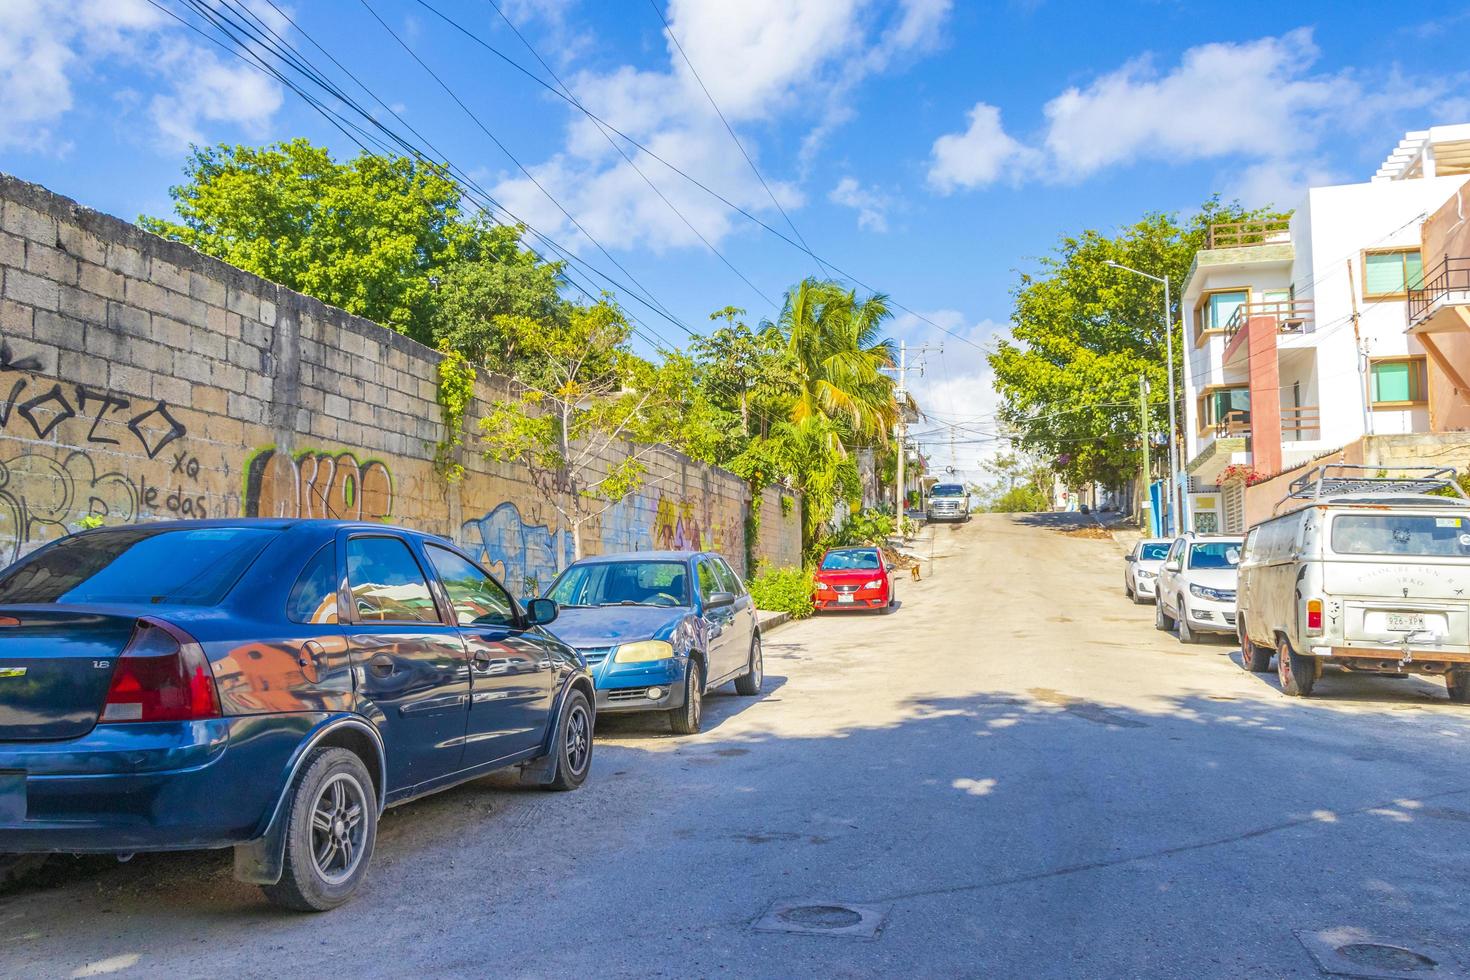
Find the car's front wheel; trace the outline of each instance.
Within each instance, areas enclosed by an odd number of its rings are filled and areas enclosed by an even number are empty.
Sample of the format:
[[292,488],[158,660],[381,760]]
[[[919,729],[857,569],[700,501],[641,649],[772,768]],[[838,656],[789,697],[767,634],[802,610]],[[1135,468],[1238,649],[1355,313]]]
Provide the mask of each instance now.
[[314,750],[291,788],[286,812],[284,869],[279,883],[261,887],[268,899],[276,905],[296,911],[326,911],[347,902],[364,881],[375,844],[378,810],[371,777],[359,756],[345,748],[329,747]]
[[1270,647],[1266,647],[1253,643],[1249,638],[1243,615],[1241,615],[1238,631],[1240,642],[1242,665],[1247,671],[1254,673],[1265,673],[1270,671],[1272,651]]
[[1177,634],[1180,642],[1186,644],[1191,644],[1197,642],[1197,636],[1189,625],[1187,608],[1183,595],[1178,597],[1176,613]]
[[669,711],[670,724],[675,734],[684,735],[698,734],[702,720],[702,671],[698,662],[690,658],[686,672],[684,702],[682,706]]
[[554,779],[543,788],[555,791],[569,791],[581,786],[589,774],[593,742],[593,714],[586,695],[580,690],[573,688],[567,695],[567,701],[562,712],[555,750],[556,767]]

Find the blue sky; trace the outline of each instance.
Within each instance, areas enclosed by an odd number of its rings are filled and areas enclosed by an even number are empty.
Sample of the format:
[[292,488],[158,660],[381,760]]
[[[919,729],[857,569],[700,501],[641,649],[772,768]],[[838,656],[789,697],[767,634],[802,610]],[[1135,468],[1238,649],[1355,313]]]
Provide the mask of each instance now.
[[[936,419],[984,426],[995,403],[981,349],[1005,325],[1014,278],[1066,232],[1125,224],[1148,210],[1189,210],[1214,191],[1253,204],[1292,204],[1305,185],[1365,180],[1406,130],[1470,120],[1470,72],[1463,56],[1470,6],[1402,8],[1387,24],[1377,4],[961,2],[939,0],[657,0],[499,0],[502,11],[588,108],[774,227],[786,230],[773,193],[815,253],[951,332],[902,312],[891,325],[894,337],[946,346],[928,357],[915,391]],[[309,34],[508,209],[587,261],[625,278],[372,18],[374,11],[430,65],[543,187],[677,319],[700,331],[710,311],[733,303],[758,320],[776,312],[688,230],[685,218],[770,299],[816,268],[816,262],[629,147],[636,163],[684,217],[662,202],[586,117],[488,54],[434,15],[435,8],[544,78],[546,74],[486,0],[200,0],[215,7],[242,2],[327,70]],[[182,27],[146,0],[0,0],[0,168],[122,217],[164,213],[190,142],[261,142],[303,135],[348,156],[358,149],[289,91]],[[660,12],[771,188],[769,194],[745,162],[665,31]],[[628,307],[671,344],[687,339],[679,328],[620,293]],[[971,475],[988,445],[960,444],[954,464]],[[184,0],[156,0],[198,24]],[[941,435],[934,461],[951,463]]]

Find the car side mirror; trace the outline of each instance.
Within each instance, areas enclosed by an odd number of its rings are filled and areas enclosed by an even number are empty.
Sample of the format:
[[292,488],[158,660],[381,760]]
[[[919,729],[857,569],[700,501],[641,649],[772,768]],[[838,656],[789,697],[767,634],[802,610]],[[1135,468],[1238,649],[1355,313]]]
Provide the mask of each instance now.
[[1164,565],[1164,569],[1168,571],[1175,572],[1179,571],[1181,567],[1181,563],[1177,560],[1173,560],[1168,562]]
[[559,614],[559,606],[555,601],[548,598],[534,598],[529,600],[526,606],[526,622],[528,626],[543,626],[551,623],[556,620]]
[[706,608],[711,609],[723,608],[733,605],[736,600],[735,594],[727,591],[719,591],[710,594],[706,599],[704,604]]
[[1125,561],[1129,562],[1133,562],[1137,560],[1135,555],[1129,554],[1125,557]]

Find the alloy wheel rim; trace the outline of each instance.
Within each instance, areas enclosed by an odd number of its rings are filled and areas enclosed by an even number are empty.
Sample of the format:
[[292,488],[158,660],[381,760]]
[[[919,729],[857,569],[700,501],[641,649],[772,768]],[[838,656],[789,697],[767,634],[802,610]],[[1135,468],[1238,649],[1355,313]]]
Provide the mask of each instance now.
[[568,767],[575,774],[581,774],[585,769],[590,757],[590,734],[587,713],[580,703],[573,706],[568,722],[567,749]]
[[1278,678],[1284,691],[1288,685],[1288,677],[1290,669],[1289,662],[1289,657],[1284,644],[1278,648],[1277,655],[1277,668]]
[[756,687],[759,688],[763,681],[763,655],[762,646],[758,638],[755,643],[754,660],[752,672]]
[[690,693],[691,715],[692,721],[697,725],[701,717],[702,705],[699,677],[696,670],[690,677]]
[[350,773],[340,772],[328,779],[318,791],[311,813],[311,844],[313,863],[318,875],[329,884],[339,884],[350,879],[363,861],[367,831],[366,817],[367,799],[361,783]]

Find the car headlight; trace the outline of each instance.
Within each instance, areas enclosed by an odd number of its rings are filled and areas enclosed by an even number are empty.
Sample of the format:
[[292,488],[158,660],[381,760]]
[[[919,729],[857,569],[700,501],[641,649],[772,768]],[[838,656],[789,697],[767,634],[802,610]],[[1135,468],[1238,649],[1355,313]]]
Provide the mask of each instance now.
[[1155,577],[1156,573],[1146,570],[1138,569],[1136,573],[1137,577],[1144,579],[1151,579]]
[[669,659],[675,655],[671,642],[659,640],[644,640],[620,645],[617,649],[614,658],[616,662],[625,663],[648,662]]
[[1196,584],[1190,584],[1190,592],[1197,597],[1218,602],[1234,602],[1237,594],[1233,591],[1215,589]]
[[864,589],[870,589],[881,588],[883,584],[883,579],[874,579],[862,585]]

